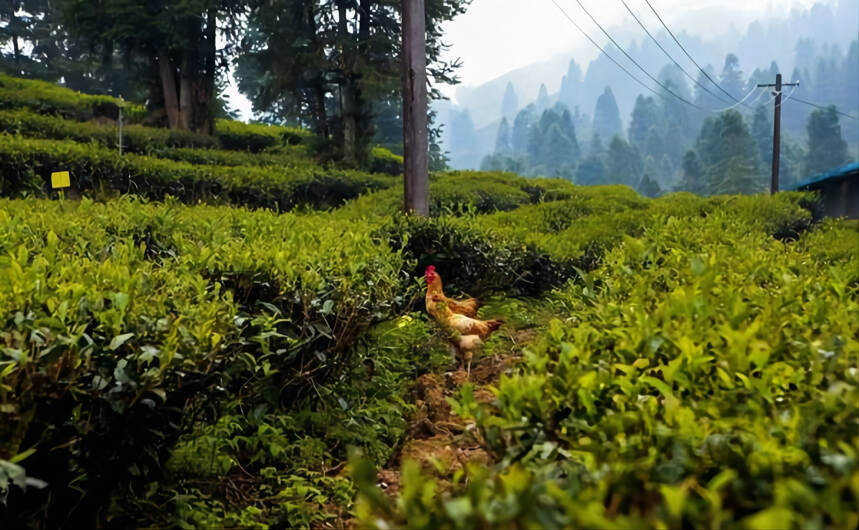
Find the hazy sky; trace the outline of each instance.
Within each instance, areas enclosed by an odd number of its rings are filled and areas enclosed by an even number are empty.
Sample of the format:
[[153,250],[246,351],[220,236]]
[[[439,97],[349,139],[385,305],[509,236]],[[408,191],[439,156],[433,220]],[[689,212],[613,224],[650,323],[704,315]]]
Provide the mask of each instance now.
[[[585,60],[593,59],[598,52],[574,27],[550,0],[474,0],[468,12],[446,26],[446,41],[451,44],[450,56],[462,58],[463,64],[460,75],[463,85],[477,85],[520,67],[547,59],[562,52],[572,53]],[[732,24],[739,29],[744,29],[752,17],[768,13],[785,15],[793,6],[807,7],[814,4],[814,0],[650,0],[652,4],[670,27],[705,34],[718,34],[730,29]],[[635,23],[619,0],[579,0],[604,27],[620,24],[624,22]],[[601,45],[607,40],[583,12],[575,0],[555,0],[571,17]],[[659,22],[643,0],[625,0],[652,31],[658,30]],[[716,19],[708,15],[708,11],[719,6],[745,13],[743,19]]]
[[[448,57],[462,59],[463,65],[459,72],[463,86],[479,85],[512,70],[537,62],[541,62],[561,53],[573,56],[586,68],[587,62],[597,56],[597,51],[577,31],[550,0],[474,0],[467,12],[445,26],[446,41],[450,46]],[[720,34],[734,27],[742,31],[753,17],[765,14],[785,16],[792,7],[807,7],[818,1],[828,4],[831,0],[650,0],[669,26],[704,35]],[[619,0],[580,0],[601,24],[608,27],[634,22]],[[598,43],[607,41],[581,10],[575,0],[556,0]],[[659,23],[643,0],[625,0],[652,31],[658,30]],[[251,117],[249,102],[232,85],[229,91],[232,105],[240,110],[244,120]],[[729,8],[740,15],[733,19],[711,16],[721,8]],[[450,88],[446,93],[452,97],[453,92]]]

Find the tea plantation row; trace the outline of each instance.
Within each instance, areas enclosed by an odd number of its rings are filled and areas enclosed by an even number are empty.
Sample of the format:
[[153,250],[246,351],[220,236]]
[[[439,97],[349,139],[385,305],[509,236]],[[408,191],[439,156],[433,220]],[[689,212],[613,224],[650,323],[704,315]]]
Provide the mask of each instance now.
[[[135,524],[303,524],[347,515],[331,507],[351,505],[352,482],[326,473],[346,460],[346,446],[360,446],[376,465],[384,465],[406,430],[408,382],[423,369],[444,369],[444,350],[419,315],[362,339],[371,326],[403,314],[422,293],[417,278],[425,263],[438,263],[451,289],[467,287],[477,293],[538,294],[571,278],[580,280],[549,296],[560,318],[518,378],[500,386],[501,418],[482,425],[498,456],[540,453],[539,463],[549,468],[572,453],[560,431],[610,435],[618,403],[600,378],[615,382],[625,364],[652,371],[618,387],[646,397],[665,379],[664,364],[675,358],[678,336],[665,336],[646,364],[614,354],[625,320],[640,303],[625,307],[630,294],[612,302],[616,315],[592,301],[610,295],[620,272],[625,290],[648,288],[667,293],[688,280],[682,260],[736,237],[769,250],[764,260],[740,253],[732,259],[758,270],[772,262],[771,249],[788,249],[804,270],[840,257],[836,247],[806,238],[784,244],[771,236],[810,222],[802,195],[727,200],[672,196],[652,202],[618,188],[584,189],[569,186],[558,201],[480,216],[459,209],[460,194],[438,207],[463,214],[421,221],[374,214],[358,201],[332,213],[300,215],[120,199],[108,202],[0,201],[0,307],[4,344],[0,361],[0,458],[12,463],[4,474],[46,481],[46,489],[9,490],[5,517],[9,524],[96,525],[109,520]],[[573,367],[547,370],[562,342],[585,347],[576,337],[584,318],[593,319],[593,353],[566,359]],[[679,406],[692,407],[680,385],[688,381],[677,374],[667,384]],[[245,472],[256,493],[242,500],[230,486]],[[619,257],[650,243],[658,232],[661,244],[653,250],[639,250],[618,270]],[[620,234],[598,228],[623,214],[630,218]],[[848,276],[838,285],[844,299],[855,298],[856,280]],[[742,274],[724,276],[726,294],[745,286]],[[753,280],[777,293],[780,275],[765,275]],[[777,333],[783,312],[759,323],[759,329]],[[681,329],[696,341],[704,325],[696,320]],[[534,228],[526,234],[513,229],[516,217]],[[849,442],[843,433],[833,430],[830,443]],[[539,466],[527,484],[540,489]],[[707,355],[720,355],[724,345],[714,343]],[[492,513],[476,505],[469,518]],[[553,504],[541,516],[562,517]],[[516,388],[530,392],[526,396],[504,397]],[[670,311],[658,324],[682,318]],[[612,360],[603,376],[601,354]],[[722,388],[706,386],[716,401]],[[623,464],[614,451],[602,457]],[[726,313],[739,323],[746,313]],[[642,305],[640,319],[654,311]]]
[[[143,109],[110,97],[84,95],[44,82],[0,76],[0,197],[48,196],[51,172],[71,171],[72,195],[81,194],[103,198],[118,194],[131,193],[160,200],[169,195],[191,204],[200,202],[237,205],[286,211],[299,207],[331,208],[364,193],[393,185],[395,180],[387,175],[401,172],[402,159],[380,148],[372,149],[369,166],[375,173],[340,168],[331,163],[323,163],[314,153],[319,140],[303,130],[285,127],[246,124],[228,120],[217,120],[214,136],[147,126],[140,123],[149,119]],[[126,108],[122,140],[124,156],[119,156],[117,120],[120,106]]]
[[360,513],[367,526],[423,528],[523,527],[652,528],[685,527],[728,528],[855,528],[859,520],[859,232],[836,220],[782,241],[770,235],[803,221],[783,215],[792,208],[784,201],[760,197],[698,204],[706,215],[674,216],[663,210],[642,226],[636,237],[625,236],[604,256],[599,267],[548,296],[556,314],[515,374],[500,381],[492,408],[466,402],[461,409],[473,409],[483,445],[498,463],[489,469],[474,465],[465,476],[453,475],[454,487],[444,487],[412,466],[404,471],[405,482],[397,504],[390,504],[371,481],[362,481]]

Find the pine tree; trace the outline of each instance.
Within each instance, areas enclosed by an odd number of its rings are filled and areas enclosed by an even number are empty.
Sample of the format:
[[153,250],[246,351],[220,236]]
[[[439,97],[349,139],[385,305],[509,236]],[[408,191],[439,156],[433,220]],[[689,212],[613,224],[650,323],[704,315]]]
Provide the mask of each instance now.
[[843,138],[838,116],[835,106],[831,106],[826,109],[816,110],[810,115],[807,126],[808,142],[808,150],[805,170],[808,175],[816,175],[844,165],[848,161],[847,146]]
[[697,150],[703,162],[707,165],[714,165],[733,157],[740,157],[753,164],[758,160],[757,147],[741,114],[736,111],[732,110],[724,112],[715,118],[708,118],[703,125],[697,143]]
[[546,130],[543,136],[544,141],[541,152],[541,164],[550,172],[550,176],[557,176],[566,177],[567,175],[572,176],[572,172],[577,158],[577,147],[574,140],[569,138],[562,130],[559,123],[555,122]]
[[[718,93],[716,87],[707,77],[702,71],[697,78],[697,82],[695,86],[695,104],[706,110],[713,110],[718,108],[723,105],[720,99],[715,98],[711,93]],[[704,69],[711,78],[715,79],[715,74],[712,65],[707,65]],[[700,87],[708,87],[709,92]]]
[[498,171],[515,173],[521,175],[525,174],[527,169],[519,158],[499,153],[493,153],[483,158],[480,167],[480,171]]
[[618,107],[612,91],[610,87],[606,87],[605,91],[597,100],[594,115],[594,130],[602,139],[610,140],[617,136],[622,134],[622,124]]
[[589,148],[589,155],[598,155],[604,153],[605,149],[600,136],[599,133],[595,133],[592,135],[591,142]]
[[127,0],[103,0],[99,3],[88,0],[65,0],[62,4],[63,17],[71,32],[76,38],[90,42],[92,47],[107,50],[125,47],[128,53],[142,57],[154,67],[149,71],[157,71],[157,82],[152,83],[153,90],[151,101],[160,103],[171,129],[188,130],[209,134],[214,132],[214,115],[218,75],[224,50],[219,50],[217,39],[219,31],[226,30],[226,35],[233,35],[237,21],[246,10],[246,2],[241,0],[176,0],[172,2],[156,1],[144,8],[132,9]]
[[548,90],[545,84],[541,84],[536,102],[537,111],[542,112],[549,108],[550,104]]
[[519,110],[519,106],[518,97],[513,86],[512,82],[508,82],[503,99],[502,106],[502,117],[511,120],[515,119],[516,112]]
[[646,174],[642,177],[637,189],[638,192],[646,197],[655,198],[662,194],[662,190],[658,182],[650,178],[648,174]]
[[[789,131],[798,135],[804,133],[804,129],[807,122],[808,111],[808,107],[800,105],[787,103],[782,105],[782,123],[785,131]],[[790,78],[790,82],[798,82],[800,86],[790,90],[795,90],[794,95],[801,98],[811,99],[809,82],[807,77],[804,76],[798,68],[794,68]]]
[[705,171],[708,193],[756,193],[766,188],[765,175],[761,172],[757,145],[742,117],[739,112],[732,110],[721,114],[716,118],[708,118],[703,125],[696,146],[698,152],[706,167]]
[[768,164],[772,159],[773,135],[773,127],[769,117],[769,109],[759,105],[755,110],[752,126],[751,133],[756,143],[760,162],[764,165]]
[[739,60],[735,54],[727,54],[720,81],[720,84],[724,90],[738,99],[743,98],[743,76],[739,64]]
[[609,181],[615,183],[624,184],[634,188],[637,185],[643,172],[644,161],[640,153],[636,147],[629,144],[619,136],[615,135],[610,143],[606,156],[606,168]]
[[811,78],[809,74],[812,72],[815,65],[815,59],[817,52],[815,44],[813,40],[809,38],[800,38],[797,42],[795,50],[795,55],[794,62],[795,68],[802,72],[804,77],[810,82]]
[[666,153],[662,158],[660,162],[660,170],[658,174],[659,178],[655,180],[661,184],[661,186],[666,187],[669,185],[674,183],[676,179],[676,171],[679,164],[675,164]]
[[767,188],[764,181],[759,173],[757,165],[753,161],[743,157],[736,156],[724,160],[709,168],[707,172],[707,180],[709,181],[710,193],[722,195],[748,194],[760,193]]
[[[401,65],[398,59],[401,46],[400,4],[367,0],[241,0],[249,12],[233,18],[245,27],[237,52],[236,75],[240,90],[249,97],[256,111],[277,122],[300,122],[332,142],[346,161],[363,163],[373,140],[380,108],[389,111],[384,117],[395,124],[402,122],[401,101]],[[430,100],[442,97],[437,87],[444,84],[455,84],[457,63],[443,57],[444,35],[439,26],[464,12],[468,2],[464,0],[426,0],[426,39]],[[200,2],[204,0],[181,0],[185,2]],[[205,0],[221,3],[226,0]]]
[[684,156],[682,164],[683,173],[681,181],[677,187],[677,191],[685,191],[701,195],[707,195],[709,192],[704,176],[704,167],[696,151],[690,149]]
[[526,153],[527,149],[530,129],[537,120],[537,114],[535,105],[531,104],[518,113],[514,122],[511,140],[511,147],[514,153],[518,154],[522,154]]
[[507,154],[511,154],[512,152],[510,141],[511,130],[506,117],[504,117],[500,123],[497,135],[495,149],[495,153]]
[[854,40],[850,45],[842,67],[842,71],[845,78],[843,84],[844,92],[846,96],[845,105],[845,109],[849,112],[856,113],[859,109],[859,65],[859,40]]
[[451,165],[456,169],[473,169],[477,168],[480,162],[479,143],[475,127],[471,118],[470,113],[467,109],[461,112],[455,110],[451,111],[448,127],[446,145],[457,147],[457,156],[451,158]]
[[527,151],[530,164],[535,168],[542,168],[543,173],[558,175],[562,172],[569,175],[579,156],[579,149],[574,130],[569,113],[564,105],[559,105],[554,108],[544,111],[538,123],[531,127],[529,134]]
[[[839,84],[842,89],[843,99],[843,107],[846,112],[855,116],[859,114],[859,40],[854,40],[850,45],[846,56],[841,66],[842,78]],[[859,121],[855,120],[845,120],[842,125],[845,138],[849,139],[850,144],[849,146],[854,154],[859,154]]]
[[561,111],[560,116],[559,124],[563,133],[571,142],[571,163],[575,163],[581,155],[581,150],[578,141],[575,126],[572,119],[572,116],[566,106],[559,104],[555,107],[555,112]]
[[577,168],[575,182],[581,185],[601,185],[607,183],[606,176],[606,168],[601,155],[591,155],[582,161]]
[[658,124],[660,120],[660,109],[652,97],[647,97],[640,95],[636,99],[628,132],[629,142],[640,149],[644,149],[646,140],[649,132],[654,128],[658,128]]
[[559,100],[569,107],[574,108],[579,102],[580,96],[579,92],[582,84],[582,72],[575,60],[571,60],[569,64],[568,71],[562,80],[559,96]]

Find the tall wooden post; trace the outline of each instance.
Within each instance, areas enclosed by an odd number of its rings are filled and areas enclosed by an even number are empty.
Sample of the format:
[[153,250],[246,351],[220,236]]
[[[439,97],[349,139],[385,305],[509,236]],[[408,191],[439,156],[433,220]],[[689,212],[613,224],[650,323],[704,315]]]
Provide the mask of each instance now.
[[760,84],[756,86],[760,87],[775,88],[774,130],[772,160],[771,190],[771,194],[776,194],[779,190],[780,138],[781,120],[782,90],[784,86],[798,86],[799,83],[783,84],[782,79],[782,74],[776,74],[776,81],[774,85],[770,84]]
[[772,167],[771,186],[771,194],[776,194],[779,190],[779,176],[780,154],[780,140],[781,118],[782,92],[782,74],[778,73],[776,77],[775,87],[776,95],[774,117],[774,128],[773,151]]
[[426,65],[425,0],[403,0],[402,7],[403,40],[402,53],[403,66],[402,71],[403,96],[404,156],[404,203],[406,212],[422,216],[429,216],[428,189],[428,106]]

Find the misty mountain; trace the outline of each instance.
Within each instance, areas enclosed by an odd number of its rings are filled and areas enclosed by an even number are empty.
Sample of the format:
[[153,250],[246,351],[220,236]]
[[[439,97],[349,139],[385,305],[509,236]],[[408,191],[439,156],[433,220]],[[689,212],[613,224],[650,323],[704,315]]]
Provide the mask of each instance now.
[[[687,12],[671,26],[680,41],[700,65],[705,66],[713,79],[721,79],[729,53],[738,59],[731,67],[737,86],[731,92],[742,98],[758,82],[773,82],[775,69],[784,74],[785,83],[797,76],[803,84],[793,93],[798,97],[823,104],[842,103],[845,87],[812,82],[835,74],[834,64],[841,65],[848,56],[852,40],[857,39],[857,0],[838,0],[830,5],[819,3],[808,9],[781,10],[773,7],[767,17],[748,21],[743,14],[721,7],[708,7]],[[457,88],[454,101],[435,104],[440,120],[445,128],[444,141],[454,168],[477,168],[482,158],[493,151],[502,116],[512,125],[515,115],[510,109],[511,100],[517,103],[520,110],[533,103],[542,111],[560,101],[580,116],[583,131],[577,131],[580,143],[589,144],[591,133],[590,126],[599,98],[610,87],[619,112],[623,130],[627,129],[638,95],[654,95],[631,79],[602,53],[589,61],[572,52],[510,72],[482,85]],[[692,98],[701,90],[682,73],[630,17],[622,24],[607,29],[648,72],[662,81],[670,78],[676,89]],[[689,34],[683,30],[686,21],[701,18],[740,20],[744,31],[734,26],[721,34],[705,35]],[[658,41],[692,76],[699,77],[699,73],[665,31],[653,24],[647,25]],[[802,136],[811,107],[786,111],[786,127],[793,135]],[[663,92],[609,43],[604,49],[647,85]],[[702,99],[710,111],[730,107],[732,103],[702,76],[701,81],[720,97],[719,101],[706,93]],[[842,124],[848,143],[854,150],[859,142],[859,129],[853,124]],[[766,103],[770,96],[758,94],[755,103]],[[541,87],[547,91],[538,103]],[[469,127],[468,131],[456,130],[462,126]],[[460,119],[467,111],[468,119]],[[571,40],[577,37],[572,29]]]

